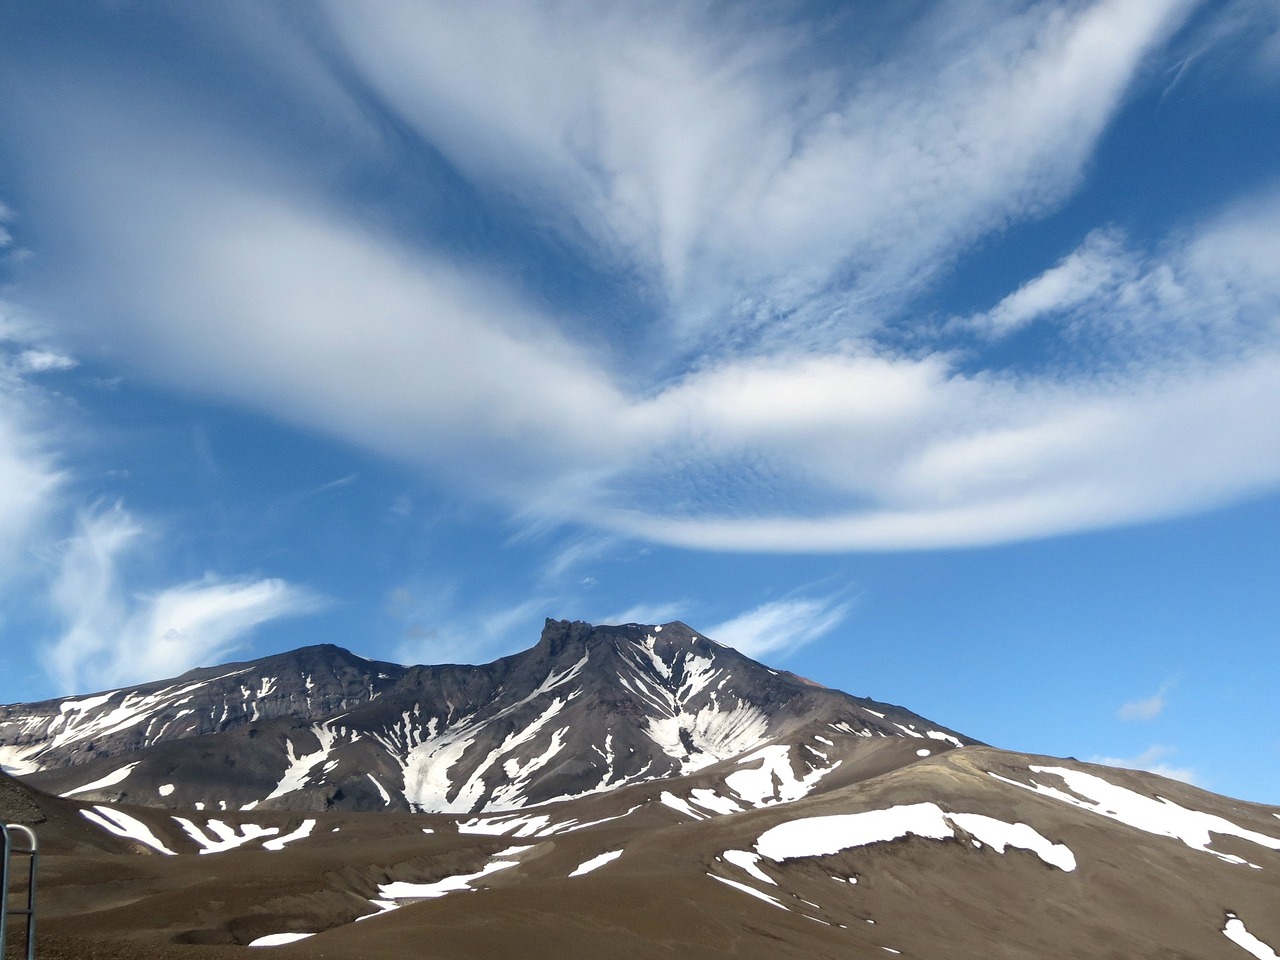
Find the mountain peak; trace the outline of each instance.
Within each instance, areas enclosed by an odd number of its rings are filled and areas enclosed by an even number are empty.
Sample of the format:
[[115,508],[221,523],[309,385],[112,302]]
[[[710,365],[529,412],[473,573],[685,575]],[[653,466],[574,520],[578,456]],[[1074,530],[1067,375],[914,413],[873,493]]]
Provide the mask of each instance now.
[[[825,776],[843,757],[867,752],[878,738],[917,739],[920,756],[971,741],[899,707],[858,699],[765,666],[681,623],[604,625],[548,619],[536,646],[485,665],[402,666],[367,660],[331,644],[317,645],[253,661],[197,670],[180,678],[95,697],[0,707],[0,760],[55,793],[178,806],[385,809],[466,812],[522,807],[717,767],[767,747],[782,765],[781,779]],[[844,740],[839,750],[819,746]]]

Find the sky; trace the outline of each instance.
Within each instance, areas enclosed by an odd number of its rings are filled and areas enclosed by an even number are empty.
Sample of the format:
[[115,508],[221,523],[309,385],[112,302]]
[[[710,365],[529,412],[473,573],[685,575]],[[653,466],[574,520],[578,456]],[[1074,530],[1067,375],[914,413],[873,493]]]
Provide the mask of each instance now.
[[1150,769],[1243,799],[1280,804],[1280,128],[1280,3],[1275,0],[904,0],[900,2],[491,0],[166,3],[16,0],[0,7],[0,703],[92,692],[319,642],[402,663],[485,662],[532,646],[546,617],[603,623],[683,621],[714,639],[829,686],[901,705],[997,747]]

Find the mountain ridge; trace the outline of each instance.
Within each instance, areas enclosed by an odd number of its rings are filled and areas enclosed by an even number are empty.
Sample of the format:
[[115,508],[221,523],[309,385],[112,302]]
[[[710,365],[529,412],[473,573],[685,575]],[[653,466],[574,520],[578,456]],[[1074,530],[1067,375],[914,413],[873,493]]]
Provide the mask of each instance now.
[[534,804],[702,769],[774,741],[786,741],[794,774],[804,778],[824,763],[799,747],[802,732],[820,728],[840,737],[905,737],[929,742],[932,750],[977,742],[893,704],[859,698],[765,666],[677,621],[660,625],[602,625],[549,619],[533,648],[483,664],[400,665],[365,658],[332,644],[314,645],[262,658],[191,670],[176,678],[91,695],[0,707],[0,758],[6,767],[59,794],[165,805],[204,805],[216,808],[391,809],[464,812]]

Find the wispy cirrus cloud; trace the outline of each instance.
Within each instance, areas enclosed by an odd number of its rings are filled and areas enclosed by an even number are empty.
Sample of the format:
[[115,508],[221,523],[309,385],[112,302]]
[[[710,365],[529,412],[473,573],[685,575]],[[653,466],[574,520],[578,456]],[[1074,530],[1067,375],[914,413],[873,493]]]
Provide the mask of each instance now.
[[30,428],[29,414],[0,388],[0,580],[7,579],[21,564],[20,559],[31,546],[30,537],[42,525],[54,508],[64,477],[42,436]]
[[1080,247],[1047,271],[1028,281],[987,312],[966,320],[963,324],[993,337],[1007,335],[1047,316],[1061,316],[1108,296],[1115,297],[1121,284],[1133,280],[1138,268],[1131,253],[1125,249],[1123,239],[1115,231],[1103,229],[1091,233]]
[[1172,681],[1162,684],[1157,692],[1149,696],[1128,701],[1121,705],[1116,714],[1118,719],[1126,721],[1148,721],[1153,720],[1160,716],[1168,705],[1168,696],[1174,685]]
[[[946,5],[877,62],[827,63],[804,27],[783,33],[662,6],[663,15],[511,2],[485,18],[448,4],[332,5],[328,43],[375,101],[446,158],[508,229],[533,244],[550,232],[588,280],[623,275],[645,308],[642,356],[619,347],[614,326],[567,317],[476,251],[414,236],[348,197],[262,132],[207,119],[119,78],[62,80],[54,97],[37,89],[5,114],[25,133],[33,213],[77,257],[60,264],[86,343],[105,335],[144,375],[178,390],[201,390],[445,476],[470,494],[499,500],[529,523],[569,522],[616,534],[705,549],[789,551],[915,549],[998,543],[1104,527],[1201,510],[1280,485],[1280,426],[1252,414],[1280,404],[1280,339],[1274,327],[1279,217],[1267,191],[1144,247],[1102,224],[1075,251],[931,342],[927,322],[907,349],[887,346],[886,327],[912,323],[911,306],[941,269],[1006,223],[1041,216],[1079,183],[1098,139],[1189,3],[1103,0],[1059,6]],[[991,339],[1042,326],[1071,362],[1012,368],[986,361]],[[299,84],[323,111],[343,84],[316,80],[325,58],[301,57]],[[360,122],[346,103],[342,129]]]
[[[30,382],[29,374],[72,366],[75,362],[34,344],[31,324],[5,303],[0,300],[0,582],[23,569],[22,559],[33,547],[33,537],[43,529],[56,509],[67,478],[65,469],[58,461],[57,429],[40,410],[39,389]],[[0,203],[0,217],[5,211]]]
[[840,595],[824,597],[792,597],[766,603],[706,630],[707,636],[752,657],[784,654],[828,634],[845,620],[852,606],[851,602]]
[[206,577],[148,592],[136,592],[130,585],[129,562],[154,533],[117,504],[83,512],[75,535],[64,543],[50,595],[57,615],[66,624],[63,634],[44,651],[45,665],[66,694],[177,675],[189,669],[215,662],[233,652],[256,627],[280,618],[313,612],[324,606],[320,597],[278,579]]
[[1153,745],[1134,757],[1126,758],[1099,756],[1090,758],[1090,762],[1121,768],[1143,770],[1194,785],[1201,785],[1200,775],[1193,769],[1173,765],[1164,761],[1177,753],[1176,748],[1164,745]]
[[[395,110],[476,180],[501,187],[565,227],[584,230],[600,250],[643,270],[671,304],[677,329],[722,343],[726,320],[759,338],[847,337],[852,314],[837,302],[899,301],[968,242],[1012,218],[1038,215],[1069,191],[1147,54],[1174,30],[1193,4],[1184,0],[1116,0],[1066,7],[1040,5],[1019,9],[968,3],[944,5],[918,25],[881,63],[829,62],[810,41],[822,24],[787,29],[739,12],[665,3],[613,9],[509,0],[480,18],[444,2],[328,5],[335,41]],[[802,312],[807,330],[781,318],[827,290],[837,274],[856,275],[855,287]],[[842,323],[823,334],[833,319],[821,315],[836,308]]]

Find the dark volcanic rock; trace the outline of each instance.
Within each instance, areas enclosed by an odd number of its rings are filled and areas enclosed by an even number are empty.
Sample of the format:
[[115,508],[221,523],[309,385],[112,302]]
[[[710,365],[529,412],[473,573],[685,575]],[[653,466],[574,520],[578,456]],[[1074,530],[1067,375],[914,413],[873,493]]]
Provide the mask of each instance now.
[[0,773],[0,821],[12,824],[34,825],[44,821],[45,817],[39,805],[34,799],[29,790],[6,774]]
[[460,812],[521,807],[705,769],[774,743],[793,753],[780,779],[801,778],[834,762],[798,742],[818,732],[857,751],[878,737],[918,739],[930,753],[971,741],[899,707],[863,700],[769,668],[681,624],[601,626],[549,619],[538,643],[527,651],[483,665],[402,666],[365,660],[334,646],[311,647],[256,661],[192,671],[174,680],[92,696],[0,708],[0,757],[47,790],[80,798],[228,810],[251,808],[450,811]]

